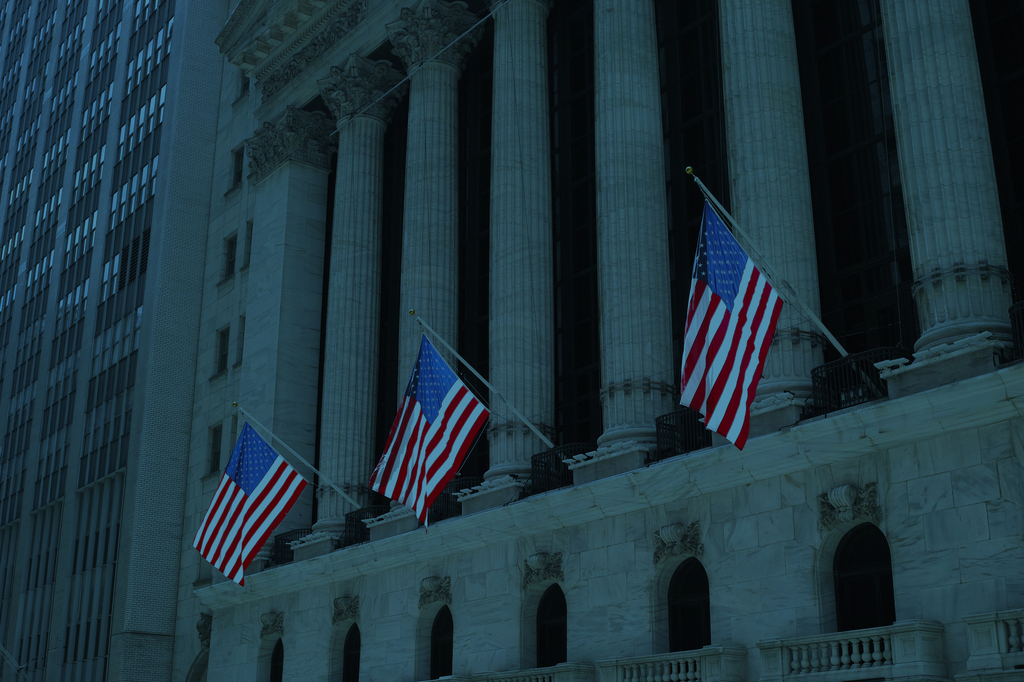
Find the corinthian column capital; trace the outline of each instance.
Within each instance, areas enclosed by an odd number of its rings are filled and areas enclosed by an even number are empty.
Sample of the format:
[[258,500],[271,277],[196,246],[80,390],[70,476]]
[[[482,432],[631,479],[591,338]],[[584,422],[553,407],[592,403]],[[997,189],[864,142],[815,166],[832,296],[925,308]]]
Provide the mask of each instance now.
[[396,106],[404,94],[407,84],[391,90],[402,77],[389,60],[373,62],[353,53],[343,65],[331,67],[330,76],[317,81],[323,98],[340,124],[357,114],[377,119],[387,125]]
[[393,52],[401,57],[407,67],[412,68],[422,64],[442,51],[438,60],[460,69],[469,53],[478,42],[482,30],[478,28],[463,36],[473,23],[474,17],[468,12],[466,3],[457,1],[449,3],[442,0],[420,0],[415,6],[402,9],[399,21],[386,25],[389,37],[394,46]]
[[323,112],[307,112],[290,105],[281,120],[276,123],[264,123],[253,136],[245,141],[246,154],[249,159],[250,174],[249,179],[254,185],[287,160],[298,160],[329,171],[331,147],[334,143],[330,136],[335,127]]

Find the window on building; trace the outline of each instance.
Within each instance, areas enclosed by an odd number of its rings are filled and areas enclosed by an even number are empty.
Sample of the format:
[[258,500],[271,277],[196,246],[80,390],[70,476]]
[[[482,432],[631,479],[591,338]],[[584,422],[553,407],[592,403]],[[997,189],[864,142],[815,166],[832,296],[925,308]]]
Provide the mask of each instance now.
[[344,654],[342,672],[342,682],[358,682],[359,678],[359,671],[361,640],[360,632],[358,626],[353,624],[350,628],[345,640],[344,647]]
[[221,424],[217,424],[209,429],[209,444],[208,473],[215,473],[219,471],[221,466],[222,444],[222,433],[223,429]]
[[245,268],[249,266],[251,258],[253,231],[253,221],[249,220],[246,224],[246,229],[243,255],[242,268]]
[[543,667],[551,666],[567,661],[567,612],[564,594],[558,585],[551,585],[544,593],[539,604],[537,612],[537,667]]
[[243,357],[244,344],[245,326],[246,319],[245,316],[240,316],[238,324],[236,360],[236,365],[240,365],[242,361]]
[[231,277],[235,273],[236,265],[237,243],[238,241],[237,234],[232,234],[224,240],[224,254],[225,258],[224,279]]
[[668,604],[669,646],[671,651],[683,651],[695,649],[711,644],[709,584],[706,572],[698,559],[688,558],[675,571],[670,582],[668,593]]
[[217,358],[216,373],[226,372],[228,365],[228,352],[230,337],[230,332],[229,328],[225,328],[217,332]]
[[838,631],[846,631],[891,625],[896,619],[890,550],[883,533],[873,524],[866,523],[855,528],[845,535],[836,549],[833,566]]
[[279,639],[275,645],[271,656],[269,682],[283,682],[283,642]]
[[239,70],[239,98],[243,97],[249,93],[250,85],[250,81],[246,74],[241,70]]
[[447,606],[443,606],[435,618],[431,629],[430,650],[430,679],[435,679],[452,674],[453,642],[453,622],[450,610]]
[[244,149],[239,149],[232,152],[232,160],[233,164],[231,189],[241,186],[242,182],[244,169]]

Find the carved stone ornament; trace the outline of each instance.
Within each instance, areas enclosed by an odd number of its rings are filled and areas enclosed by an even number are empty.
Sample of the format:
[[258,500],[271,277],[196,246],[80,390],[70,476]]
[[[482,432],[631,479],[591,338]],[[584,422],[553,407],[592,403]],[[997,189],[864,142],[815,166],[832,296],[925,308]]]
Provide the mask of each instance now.
[[299,160],[326,170],[330,168],[330,146],[335,143],[330,136],[336,128],[323,112],[307,112],[290,105],[281,120],[277,124],[264,123],[254,136],[245,141],[250,170],[249,179],[255,185],[286,160]]
[[478,27],[467,34],[462,36],[474,24],[474,16],[468,12],[466,2],[448,2],[442,0],[419,0],[414,7],[406,7],[401,10],[400,21],[385,25],[394,48],[393,52],[400,57],[408,68],[416,67],[444,51],[438,59],[461,69],[466,57],[477,43],[482,33],[482,28]]
[[870,520],[877,523],[881,521],[882,515],[882,509],[878,502],[877,486],[876,482],[869,482],[860,491],[854,485],[842,485],[818,496],[820,517],[818,525],[819,532],[827,532],[843,523],[857,519]]
[[407,87],[407,83],[403,83],[400,87],[390,90],[401,78],[401,74],[393,68],[391,62],[386,60],[373,62],[353,53],[343,66],[331,66],[331,76],[318,81],[321,93],[325,101],[339,122],[357,114],[373,117],[385,123],[389,123],[393,111]]
[[562,563],[563,557],[562,553],[547,554],[542,552],[531,555],[526,559],[522,584],[524,591],[531,583],[551,580],[564,581],[564,576]]
[[283,635],[284,631],[284,612],[270,612],[261,615],[262,628],[260,634],[261,639],[276,633]]
[[336,624],[348,620],[358,620],[359,616],[359,597],[344,596],[334,599],[334,611],[331,623]]
[[670,524],[655,532],[654,536],[655,542],[654,563],[658,564],[668,556],[677,556],[683,554],[689,554],[696,557],[701,557],[704,553],[704,546],[702,542],[702,535],[699,521],[693,521],[687,527],[680,524]]
[[451,603],[451,582],[450,577],[441,578],[436,576],[432,576],[421,580],[420,590],[419,609],[429,604],[440,601],[450,605]]
[[331,19],[329,24],[293,55],[282,63],[259,69],[256,75],[260,82],[260,87],[265,102],[299,76],[310,64],[316,60],[329,48],[334,46],[357,25],[363,20],[366,14],[366,0],[356,0]]
[[209,649],[212,629],[212,614],[201,613],[198,621],[196,625],[201,646],[202,649]]

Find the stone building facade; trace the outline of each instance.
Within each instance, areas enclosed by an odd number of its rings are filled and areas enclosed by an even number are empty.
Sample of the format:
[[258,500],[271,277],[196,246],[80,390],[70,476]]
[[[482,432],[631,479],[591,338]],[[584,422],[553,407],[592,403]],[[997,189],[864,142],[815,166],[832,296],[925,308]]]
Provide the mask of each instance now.
[[[1022,261],[1019,150],[1024,133],[1008,102],[1024,69],[1006,27],[1024,23],[1022,3],[840,0],[476,0],[239,0],[217,36],[221,73],[198,345],[171,679],[179,680],[527,680],[973,680],[1021,679],[1024,614],[1024,373],[1009,314]],[[684,170],[689,164],[718,195],[791,290],[821,316],[853,355],[843,362],[796,306],[786,306],[752,413],[751,439],[742,452],[704,432],[690,414],[677,412],[677,376],[691,263],[703,200]],[[389,508],[364,488],[415,357],[420,332],[412,309],[490,378],[492,422],[426,532],[405,508]],[[361,502],[358,509],[323,485],[312,487],[264,548],[244,588],[223,580],[190,547],[241,422],[235,403]],[[552,450],[504,407],[507,398],[559,447]]]

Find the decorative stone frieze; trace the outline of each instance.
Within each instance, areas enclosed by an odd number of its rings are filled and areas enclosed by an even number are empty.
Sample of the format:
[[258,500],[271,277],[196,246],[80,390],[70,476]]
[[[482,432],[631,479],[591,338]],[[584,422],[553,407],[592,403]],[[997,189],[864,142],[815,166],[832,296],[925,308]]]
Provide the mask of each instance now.
[[388,124],[395,107],[404,95],[407,85],[395,86],[403,76],[392,67],[392,63],[388,59],[375,62],[366,59],[357,54],[352,54],[342,66],[331,66],[330,76],[318,81],[323,98],[340,124],[356,114],[374,117]]
[[262,624],[260,635],[261,639],[274,634],[278,634],[283,635],[284,631],[284,612],[269,612],[261,615],[260,619]]
[[680,524],[668,524],[654,534],[655,548],[653,559],[656,565],[669,556],[678,556],[684,554],[689,554],[699,558],[704,555],[704,546],[702,542],[702,535],[699,521],[693,521],[687,527]]
[[420,590],[419,607],[420,609],[429,604],[439,601],[449,605],[451,604],[451,581],[450,577],[444,577],[432,576],[421,580]]
[[335,599],[333,603],[334,607],[332,622],[334,624],[348,620],[359,620],[359,596],[344,596]]
[[401,9],[400,20],[386,25],[389,37],[394,46],[393,52],[410,68],[418,66],[435,57],[460,69],[466,57],[477,43],[482,32],[479,27],[465,35],[474,22],[474,16],[468,12],[466,2],[449,2],[442,0],[421,0],[414,6]]
[[562,563],[563,556],[561,552],[552,554],[541,552],[529,556],[525,561],[522,585],[524,590],[532,583],[550,580],[564,581],[564,575]]
[[200,643],[202,649],[209,649],[212,629],[212,614],[201,613],[199,619],[196,624],[196,627]]
[[820,517],[818,525],[819,531],[826,532],[831,530],[841,524],[856,519],[870,520],[876,523],[880,522],[882,517],[882,509],[878,503],[877,482],[869,482],[860,491],[854,485],[841,485],[819,496],[819,511]]
[[249,179],[255,185],[286,160],[298,160],[325,169],[330,169],[330,147],[333,143],[330,136],[336,128],[323,112],[307,112],[290,105],[278,123],[264,123],[253,137],[246,139],[245,144],[250,170]]

